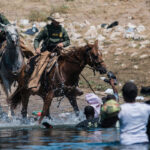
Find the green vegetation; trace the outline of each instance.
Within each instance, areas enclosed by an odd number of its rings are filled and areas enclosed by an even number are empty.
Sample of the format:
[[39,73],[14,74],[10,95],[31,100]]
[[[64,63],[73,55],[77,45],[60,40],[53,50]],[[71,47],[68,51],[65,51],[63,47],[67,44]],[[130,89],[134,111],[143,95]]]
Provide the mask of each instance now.
[[69,6],[62,4],[64,5],[58,6],[53,7],[55,6],[51,6],[51,9],[50,14],[52,14],[57,12],[63,14],[64,13],[68,13],[69,11]]
[[33,10],[29,13],[28,19],[30,19],[28,20],[32,22],[33,21],[46,21],[47,18],[49,13],[43,11]]

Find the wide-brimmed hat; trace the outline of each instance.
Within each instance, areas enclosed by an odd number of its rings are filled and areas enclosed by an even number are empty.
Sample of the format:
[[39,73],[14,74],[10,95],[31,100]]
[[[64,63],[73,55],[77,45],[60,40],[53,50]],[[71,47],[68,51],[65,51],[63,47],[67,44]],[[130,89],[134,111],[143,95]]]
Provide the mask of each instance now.
[[61,17],[59,13],[55,13],[53,14],[46,19],[51,20],[53,20],[60,23],[64,21],[64,18]]

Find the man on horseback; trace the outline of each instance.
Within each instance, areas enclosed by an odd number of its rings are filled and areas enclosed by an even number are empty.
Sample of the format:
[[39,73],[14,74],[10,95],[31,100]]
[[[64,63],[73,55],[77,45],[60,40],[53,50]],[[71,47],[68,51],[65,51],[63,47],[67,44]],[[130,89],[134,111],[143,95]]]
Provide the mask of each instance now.
[[[36,53],[37,54],[41,54],[36,56],[37,58],[38,56],[38,61],[36,62],[36,66],[31,76],[31,80],[29,80],[29,82],[28,87],[33,89],[33,91],[37,91],[39,86],[38,87],[38,83],[43,72],[47,66],[48,63],[52,65],[50,65],[50,69],[56,63],[57,59],[58,58],[53,56],[55,56],[59,54],[61,49],[66,46],[70,45],[70,40],[66,30],[59,24],[64,21],[64,19],[60,17],[59,13],[54,13],[53,15],[47,18],[47,19],[52,21],[52,23],[51,24],[47,24],[43,29],[35,38],[34,42],[34,46]],[[41,50],[39,46],[41,42],[41,40],[42,42],[42,47]],[[35,87],[37,88],[32,88]],[[53,57],[53,60],[52,58]]]
[[[47,19],[52,21],[52,23],[51,24],[47,24],[44,28],[35,38],[34,43],[34,47],[37,54],[39,54],[47,50],[50,52],[60,52],[57,50],[60,50],[62,48],[70,45],[70,40],[68,35],[66,31],[60,24],[61,23],[65,20],[64,19],[60,17],[59,13],[54,13],[53,15],[47,18]],[[39,47],[41,41],[43,41],[41,50]]]
[[[0,26],[0,49],[2,45],[2,44],[5,40],[5,34],[4,30],[2,26]],[[1,13],[0,14],[0,23],[4,24],[5,25],[10,24],[10,23],[6,17]]]

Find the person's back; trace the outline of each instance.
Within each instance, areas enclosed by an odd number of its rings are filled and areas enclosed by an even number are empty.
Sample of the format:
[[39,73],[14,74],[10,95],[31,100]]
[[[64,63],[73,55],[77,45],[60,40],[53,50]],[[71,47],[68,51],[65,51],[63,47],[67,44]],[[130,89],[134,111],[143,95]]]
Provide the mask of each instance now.
[[100,127],[99,124],[99,118],[95,118],[91,119],[85,120],[76,125],[77,128],[82,128],[91,129]]
[[114,95],[109,95],[105,98],[102,98],[104,103],[101,109],[100,118],[101,118],[100,120],[100,124],[102,128],[106,128],[115,127],[116,125],[117,120],[118,122],[118,114],[120,110],[120,106],[118,102],[116,100]]
[[120,121],[120,139],[122,144],[128,145],[136,143],[139,143],[148,142],[148,137],[146,133],[146,125],[147,125],[150,112],[150,106],[147,105],[147,104],[135,102],[135,99],[137,95],[138,90],[135,84],[131,82],[127,82],[123,87],[122,92],[123,92],[123,96],[126,103],[121,105],[121,110],[118,116]]

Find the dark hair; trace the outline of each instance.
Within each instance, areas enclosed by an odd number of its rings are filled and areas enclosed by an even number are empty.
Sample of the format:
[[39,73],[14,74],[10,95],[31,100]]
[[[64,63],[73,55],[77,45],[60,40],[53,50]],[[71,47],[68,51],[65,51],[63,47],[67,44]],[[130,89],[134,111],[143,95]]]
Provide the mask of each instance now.
[[95,112],[93,107],[91,106],[86,106],[84,109],[84,113],[86,116],[90,116],[90,115],[94,116]]
[[136,97],[138,93],[138,90],[136,85],[132,82],[129,82],[125,83],[122,89],[123,96],[125,101],[128,102],[134,102]]
[[107,102],[107,101],[112,99],[116,100],[115,96],[111,94],[106,95],[108,96],[102,97],[102,99],[103,103]]

